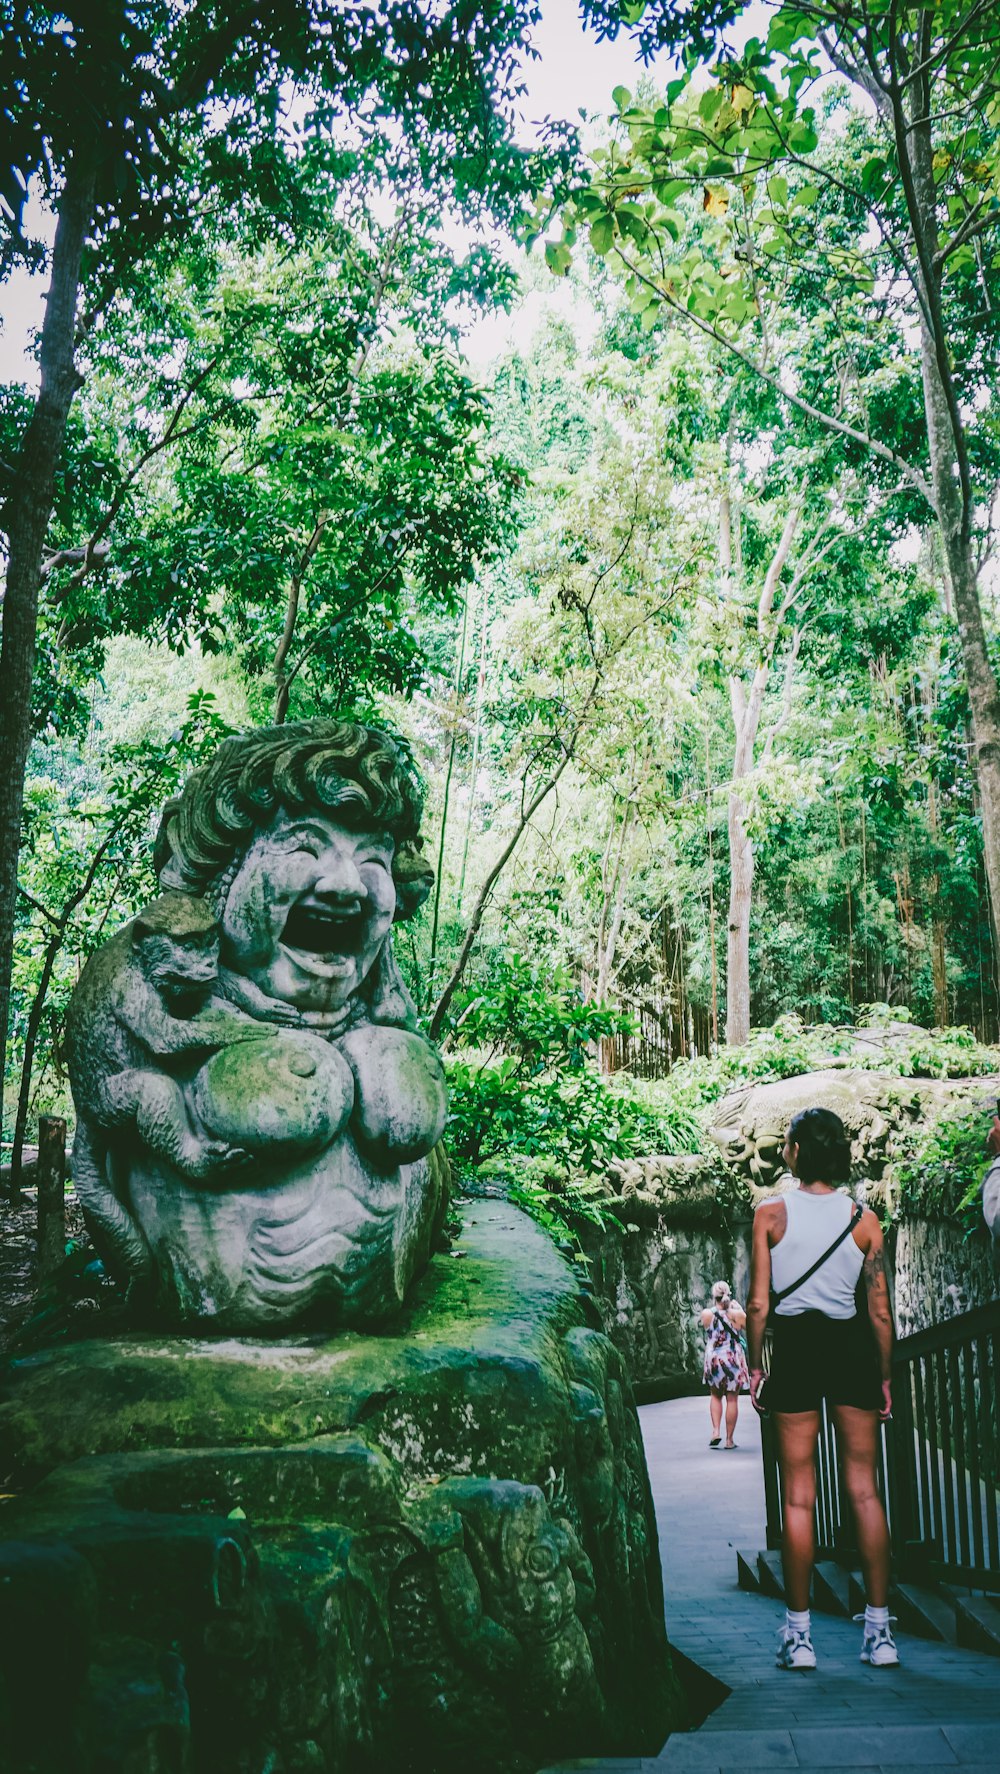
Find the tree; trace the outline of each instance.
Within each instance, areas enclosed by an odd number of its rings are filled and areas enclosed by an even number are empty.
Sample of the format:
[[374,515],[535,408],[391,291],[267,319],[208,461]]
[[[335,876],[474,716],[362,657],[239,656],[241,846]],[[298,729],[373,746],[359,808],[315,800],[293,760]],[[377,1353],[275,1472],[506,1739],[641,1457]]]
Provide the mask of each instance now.
[[[1000,255],[997,251],[1000,79],[994,9],[947,0],[932,8],[917,1],[850,0],[842,8],[800,0],[776,8],[764,43],[752,38],[740,54],[715,47],[718,32],[736,17],[737,6],[654,1],[627,11],[644,50],[691,41],[700,61],[715,65],[712,86],[692,86],[693,60],[660,101],[637,101],[619,91],[620,131],[548,251],[557,271],[568,260],[577,228],[586,224],[594,250],[614,257],[628,273],[631,297],[650,327],[665,310],[721,343],[800,412],[844,441],[887,484],[902,481],[933,512],[940,529],[969,690],[994,925],[1000,931],[1000,693],[991,663],[978,586],[998,479],[995,420],[1000,343]],[[827,350],[809,361],[774,353],[776,324],[811,289],[821,288],[829,310]],[[846,80],[857,101],[849,116],[828,103],[819,112],[806,102],[825,65]],[[587,9],[600,28],[615,29],[623,14],[597,3]],[[922,424],[914,429],[908,387],[919,392]]]
[[[735,606],[741,621],[725,638],[729,698],[735,744],[728,804],[729,899],[726,980],[726,1042],[735,1047],[749,1039],[751,1021],[750,930],[754,876],[754,846],[748,824],[745,788],[755,769],[770,764],[776,742],[789,724],[799,657],[818,610],[841,601],[846,588],[860,583],[854,567],[865,526],[871,523],[878,509],[837,447],[771,398],[769,389],[755,401],[739,366],[732,387],[720,527],[720,602]],[[776,709],[757,748],[777,666],[780,688]],[[743,488],[734,487],[735,451],[741,445],[758,470],[742,463]],[[733,547],[734,516],[737,525],[747,525],[747,538],[737,532],[738,550]],[[740,494],[739,507],[733,512],[734,490]]]
[[[666,401],[642,397],[632,381],[617,390],[591,383],[589,423],[571,379],[574,354],[558,331],[537,346],[536,361],[503,365],[499,378],[515,411],[505,415],[508,430],[520,430],[539,492],[511,569],[512,582],[495,643],[485,701],[498,791],[488,818],[488,844],[470,916],[461,930],[455,962],[433,1014],[432,1033],[442,1030],[502,877],[532,833],[558,863],[561,839],[538,834],[543,813],[577,805],[584,785],[601,784],[601,803],[588,802],[584,819],[593,862],[594,890],[605,908],[593,927],[578,931],[572,960],[608,988],[620,953],[631,875],[626,865],[637,822],[646,822],[662,807],[664,709],[675,664],[669,638],[699,570],[700,520],[675,513],[666,494],[671,473],[664,435],[670,423]],[[561,357],[563,382],[556,400],[548,402]],[[607,861],[602,865],[603,832],[607,832]],[[539,873],[535,851],[527,873]],[[515,412],[522,396],[528,414]]]
[[[211,266],[202,251],[192,302],[186,265],[167,293],[142,287],[92,359],[95,387],[79,403],[85,435],[71,454],[73,483],[80,488],[103,482],[110,494],[99,514],[59,510],[59,553],[42,627],[68,655],[124,628],[182,647],[192,644],[238,656],[264,718],[364,707],[379,689],[409,693],[421,681],[426,661],[412,622],[416,605],[453,609],[476,568],[507,535],[512,479],[489,440],[488,412],[440,323],[420,325],[419,306],[436,271],[454,268],[400,217],[380,226],[364,212],[280,255],[267,248],[238,258],[223,241]],[[98,580],[74,563],[99,543],[105,548]],[[160,390],[170,390],[171,405],[156,407]],[[151,391],[137,404],[128,387]]]
[[[133,280],[145,253],[166,239],[180,244],[218,207],[236,203],[262,230],[288,238],[294,233],[296,130],[288,109],[292,94],[307,114],[306,130],[328,143],[349,117],[356,132],[382,127],[411,144],[426,183],[441,164],[452,164],[454,186],[467,208],[519,212],[526,175],[525,159],[511,143],[510,96],[534,11],[530,0],[497,10],[408,6],[400,10],[333,4],[331,0],[280,0],[215,10],[184,0],[79,0],[51,10],[23,0],[4,0],[0,10],[0,79],[8,149],[0,170],[1,266],[43,255],[22,233],[25,197],[37,188],[56,210],[56,223],[39,354],[39,388],[8,465],[3,524],[8,549],[0,672],[0,1044],[6,1041],[12,935],[39,598],[49,520],[71,404],[79,386],[75,341]],[[81,564],[88,571],[99,557],[92,551]]]

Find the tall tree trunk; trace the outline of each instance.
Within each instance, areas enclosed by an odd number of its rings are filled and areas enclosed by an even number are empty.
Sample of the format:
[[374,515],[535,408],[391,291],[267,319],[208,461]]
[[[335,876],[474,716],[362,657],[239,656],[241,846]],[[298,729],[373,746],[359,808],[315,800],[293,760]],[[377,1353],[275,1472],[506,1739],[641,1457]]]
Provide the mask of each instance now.
[[44,544],[51,514],[56,473],[63,450],[69,408],[80,381],[74,362],[75,327],[83,248],[93,211],[94,170],[90,157],[78,154],[69,164],[59,206],[39,360],[39,392],[19,456],[7,521],[9,547],[0,653],[0,1112],[10,1013],[10,992],[20,839],[26,765],[31,735],[33,674]]
[[754,867],[752,844],[746,825],[744,804],[736,787],[730,791],[728,807],[728,824],[730,871],[730,893],[727,938],[726,1018],[726,1041],[729,1046],[744,1045],[749,1038],[750,1024],[749,931]]
[[[605,856],[603,902],[597,942],[597,967],[596,1002],[603,1007],[607,1002],[624,911],[628,876],[624,863],[627,842],[635,816],[634,806],[627,802],[613,864],[611,858],[615,827],[613,815]],[[610,1075],[616,1068],[616,1038],[604,1038],[599,1045],[599,1068],[603,1074]]]
[[52,974],[76,908],[86,899],[103,864],[108,851],[119,834],[122,823],[118,820],[107,832],[93,855],[83,880],[66,901],[58,915],[51,919],[53,930],[46,947],[41,973],[27,1020],[12,1151],[10,1192],[12,1200],[18,1199],[21,1179],[23,1150],[29,1114],[34,1057]]
[[708,844],[708,878],[711,988],[711,1037],[713,1048],[718,1048],[718,978],[714,881],[714,850],[712,808],[712,775],[709,728],[706,723],[705,735],[706,755],[706,820]]
[[[463,976],[495,885],[540,806],[555,787],[573,756],[579,732],[579,726],[560,760],[543,786],[533,794],[529,803],[523,808],[515,829],[487,874],[478,894],[456,963],[433,1013],[428,1031],[431,1041],[439,1038],[453,998]],[[585,706],[593,699],[591,694]]]
[[[750,1033],[749,933],[754,870],[753,847],[746,824],[745,806],[739,785],[753,767],[756,744],[778,631],[788,601],[783,602],[775,620],[775,605],[779,584],[790,554],[803,509],[802,498],[792,501],[758,601],[757,626],[760,651],[749,689],[738,676],[730,679],[730,697],[736,741],[732,781],[728,805],[728,826],[730,861],[730,891],[727,942],[726,1040],[729,1046],[745,1045]],[[728,574],[728,558],[723,554],[723,571]],[[796,641],[790,671],[799,649]]]
[[[947,925],[942,906],[940,875],[936,869],[929,880],[929,892],[931,912],[931,952],[936,1026],[946,1026],[950,1020],[947,966]],[[930,754],[933,744],[933,726],[935,701],[934,682],[931,673],[927,671],[922,702],[922,711],[925,727],[925,743]],[[940,845],[940,825],[936,777],[932,773],[928,786],[928,820],[931,833],[936,845]]]
[[931,116],[935,98],[928,71],[910,84],[908,116],[902,98],[895,96],[893,113],[901,175],[918,261],[917,285],[921,298],[920,331],[922,381],[933,492],[962,650],[970,706],[983,826],[984,857],[990,898],[995,952],[1000,949],[1000,690],[989,659],[978,587],[978,567],[973,541],[972,478],[965,431],[950,362],[938,259],[939,241]]
[[961,536],[945,534],[944,540],[962,650],[970,706],[983,831],[984,860],[989,891],[995,950],[1000,949],[1000,694],[989,658],[978,591],[977,572],[970,541]]
[[450,804],[450,795],[457,745],[460,700],[465,668],[465,655],[468,620],[468,598],[463,605],[463,619],[454,680],[454,697],[451,713],[452,725],[444,785],[435,881],[427,985],[428,1001],[432,998],[438,954],[438,944],[445,850]]
[[474,722],[473,747],[469,783],[469,796],[457,896],[459,916],[463,914],[467,871],[477,788],[482,731],[482,716],[485,691],[489,611],[489,584],[484,584],[482,592],[482,606]]

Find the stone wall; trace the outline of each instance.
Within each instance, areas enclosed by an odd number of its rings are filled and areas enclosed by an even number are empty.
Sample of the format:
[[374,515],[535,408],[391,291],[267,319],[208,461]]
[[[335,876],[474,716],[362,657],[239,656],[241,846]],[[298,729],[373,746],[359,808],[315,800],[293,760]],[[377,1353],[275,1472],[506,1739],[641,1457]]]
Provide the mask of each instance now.
[[590,1249],[594,1290],[606,1333],[622,1354],[638,1400],[646,1401],[690,1394],[701,1387],[705,1336],[698,1316],[707,1303],[713,1281],[726,1279],[738,1300],[745,1303],[749,1280],[749,1220],[726,1220],[721,1226],[678,1225],[662,1214],[648,1224],[610,1232]]
[[[728,1280],[736,1298],[745,1304],[749,1287],[750,1220],[728,1216],[718,1227],[678,1224],[662,1213],[649,1223],[609,1232],[588,1249],[595,1297],[606,1332],[623,1357],[640,1402],[689,1394],[701,1389],[704,1334],[699,1319],[714,1280]],[[901,1337],[1000,1297],[1000,1267],[985,1229],[967,1238],[956,1225],[922,1219],[901,1223],[890,1236],[897,1334]]]
[[916,1219],[901,1223],[895,1230],[892,1252],[895,1275],[895,1305],[897,1334],[902,1337],[1000,1297],[1000,1269],[986,1228],[966,1237],[958,1226],[942,1220]]

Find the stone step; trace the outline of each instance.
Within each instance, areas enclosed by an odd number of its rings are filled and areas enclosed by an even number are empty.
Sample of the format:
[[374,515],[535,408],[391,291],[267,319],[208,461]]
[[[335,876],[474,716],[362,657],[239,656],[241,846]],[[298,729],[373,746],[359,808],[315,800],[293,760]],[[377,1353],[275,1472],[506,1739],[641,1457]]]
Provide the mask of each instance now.
[[1000,1606],[990,1597],[963,1593],[948,1586],[948,1594],[954,1605],[958,1644],[964,1647],[981,1651],[1000,1657]]
[[850,1585],[848,1573],[831,1561],[820,1561],[815,1566],[813,1575],[812,1598],[813,1604],[818,1610],[848,1618],[851,1613]]
[[861,1572],[856,1570],[846,1572],[848,1584],[848,1611],[851,1616],[864,1612],[866,1601],[866,1596],[864,1580]]
[[910,1583],[898,1583],[893,1586],[890,1597],[891,1611],[896,1614],[901,1627],[906,1631],[920,1637],[957,1644],[956,1614],[953,1600],[936,1590]]
[[784,1599],[784,1585],[781,1556],[777,1551],[768,1550],[759,1552],[757,1556],[757,1565],[759,1576],[759,1586],[761,1593],[780,1599]]
[[739,1589],[753,1593],[760,1593],[761,1586],[756,1553],[737,1549],[737,1583]]

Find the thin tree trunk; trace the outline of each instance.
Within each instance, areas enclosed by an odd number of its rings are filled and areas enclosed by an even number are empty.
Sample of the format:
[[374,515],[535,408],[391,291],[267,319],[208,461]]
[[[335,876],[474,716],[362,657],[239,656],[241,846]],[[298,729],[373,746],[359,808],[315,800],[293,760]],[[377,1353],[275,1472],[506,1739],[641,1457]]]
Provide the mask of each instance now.
[[474,720],[473,748],[470,775],[469,800],[463,842],[463,847],[458,892],[458,905],[460,917],[464,908],[465,889],[478,777],[482,730],[482,713],[485,691],[489,603],[489,586],[483,585],[483,602],[479,643],[479,655]]
[[328,519],[327,514],[321,514],[316,520],[313,530],[304,547],[302,555],[290,582],[282,634],[275,652],[272,669],[275,686],[275,699],[272,717],[274,725],[285,723],[289,705],[292,677],[288,670],[288,658],[294,638],[305,577],[320,545]]
[[542,788],[537,791],[522,812],[515,830],[487,875],[476,901],[470,921],[456,964],[434,1011],[429,1028],[430,1039],[437,1040],[452,1000],[463,976],[494,887],[535,813],[558,782],[571,759],[579,731],[579,726],[561,760]]
[[728,809],[728,825],[730,872],[730,895],[727,934],[726,1041],[729,1046],[744,1045],[750,1036],[749,931],[753,881],[753,849],[746,825],[744,804],[736,788],[730,791]]
[[613,865],[610,856],[614,835],[614,823],[611,829],[605,855],[604,892],[598,938],[596,998],[599,1005],[606,1001],[624,910],[624,902],[627,880],[624,865],[624,854],[635,816],[635,809],[632,803],[626,803]]
[[680,919],[680,910],[678,906],[676,930],[676,956],[678,979],[678,1018],[680,1034],[680,1049],[682,1058],[688,1057],[687,1027],[687,1004],[685,986],[683,940],[683,928]]
[[863,798],[860,805],[861,847],[862,857],[862,889],[861,904],[862,926],[862,941],[864,961],[866,1001],[871,1003],[872,989],[870,962],[868,913],[868,856],[866,806]]
[[[613,873],[606,884],[598,942],[597,1002],[603,1006],[607,1002],[612,971],[623,917],[627,883],[627,877],[624,865],[624,853],[635,814],[634,806],[629,802],[625,809]],[[601,1041],[599,1048],[599,1063],[601,1072],[608,1075],[615,1070],[615,1039]],[[609,836],[609,847],[613,832]]]
[[454,703],[452,711],[452,725],[444,787],[434,895],[427,988],[428,999],[432,998],[437,958],[440,910],[445,847],[451,788],[457,744],[458,720],[458,705],[464,673],[468,615],[468,599],[463,607],[463,619],[454,686]]
[[117,822],[106,834],[93,855],[83,880],[66,901],[58,915],[53,920],[53,932],[47,944],[38,985],[28,1014],[14,1133],[10,1180],[11,1199],[16,1200],[19,1194],[24,1140],[27,1128],[34,1056],[53,970],[74,913],[89,893],[111,845],[119,834],[120,826]]
[[[931,946],[932,976],[935,1005],[935,1023],[939,1026],[946,1026],[950,1020],[947,971],[947,927],[941,905],[941,885],[939,873],[935,870],[928,883],[931,908]],[[928,823],[935,844],[940,844],[940,825],[936,780],[932,774],[928,787]],[[922,707],[925,726],[925,740],[929,748],[932,738],[934,703],[933,683],[928,672]]]
[[93,213],[94,167],[88,155],[78,153],[69,163],[58,212],[44,322],[41,333],[39,394],[23,440],[9,507],[8,531],[9,547],[0,654],[0,1113],[10,1012],[10,992],[24,783],[32,722],[32,695],[39,599],[45,539],[51,514],[56,473],[63,452],[69,409],[80,380],[74,361],[76,315],[84,244]]
[[1000,695],[989,659],[971,543],[957,535],[945,540],[970,706],[983,831],[984,860],[989,891],[995,952],[1000,945]]
[[933,492],[960,638],[970,704],[983,827],[984,856],[991,906],[995,953],[1000,946],[1000,690],[989,659],[978,586],[978,567],[973,544],[972,480],[962,416],[950,365],[937,256],[939,243],[931,113],[934,100],[929,74],[911,83],[908,117],[901,96],[894,94],[894,119],[901,178],[919,264],[921,368]]
[[712,820],[712,780],[709,729],[706,724],[705,736],[706,752],[706,812],[709,870],[709,915],[711,982],[711,1035],[713,1048],[718,1047],[718,980],[715,901],[714,894],[714,846]]
[[[732,785],[729,796],[728,821],[730,864],[730,894],[727,939],[726,1040],[729,1047],[746,1044],[750,1029],[749,933],[754,867],[752,843],[746,826],[745,807],[738,785],[753,767],[755,747],[777,638],[777,626],[791,601],[787,597],[775,614],[775,605],[780,578],[788,561],[804,505],[800,497],[789,508],[778,544],[770,563],[758,603],[757,627],[760,652],[749,690],[738,677],[730,680],[731,704],[736,741]],[[798,652],[797,638],[789,667],[791,671]]]
[[[852,889],[849,872],[845,890],[848,943],[848,997],[853,1012],[855,1005],[854,980],[854,951]],[[847,852],[846,833],[839,794],[836,799],[836,804],[841,853],[846,858]]]

